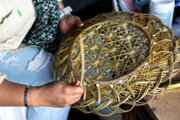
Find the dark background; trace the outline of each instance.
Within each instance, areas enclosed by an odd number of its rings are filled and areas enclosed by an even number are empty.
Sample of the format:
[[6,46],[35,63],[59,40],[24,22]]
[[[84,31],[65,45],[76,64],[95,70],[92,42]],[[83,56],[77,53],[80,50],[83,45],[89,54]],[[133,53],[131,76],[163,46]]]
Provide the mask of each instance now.
[[112,10],[112,0],[64,0],[63,2],[65,6],[71,6],[72,10],[73,8],[72,14],[76,15],[80,17],[81,17],[82,20],[85,20],[93,17],[97,15],[98,14],[102,13],[111,12]]

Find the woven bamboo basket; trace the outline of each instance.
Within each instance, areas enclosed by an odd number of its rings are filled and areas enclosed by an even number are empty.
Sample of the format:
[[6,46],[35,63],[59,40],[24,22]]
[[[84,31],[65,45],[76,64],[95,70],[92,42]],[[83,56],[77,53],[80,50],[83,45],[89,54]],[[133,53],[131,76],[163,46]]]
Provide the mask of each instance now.
[[85,27],[76,29],[60,44],[59,49],[55,55],[53,67],[54,78],[55,82],[60,80],[71,84],[81,79],[81,85],[84,85],[84,93],[80,101],[72,105],[72,107],[76,108],[86,113],[94,113],[105,116],[109,116],[116,112],[120,112],[122,113],[130,111],[135,106],[143,105],[154,97],[167,89],[171,83],[171,78],[178,74],[180,70],[179,64],[180,58],[179,50],[180,48],[180,41],[175,37],[170,28],[166,26],[156,17],[149,14],[119,12],[110,12],[112,13],[101,14],[85,22]]

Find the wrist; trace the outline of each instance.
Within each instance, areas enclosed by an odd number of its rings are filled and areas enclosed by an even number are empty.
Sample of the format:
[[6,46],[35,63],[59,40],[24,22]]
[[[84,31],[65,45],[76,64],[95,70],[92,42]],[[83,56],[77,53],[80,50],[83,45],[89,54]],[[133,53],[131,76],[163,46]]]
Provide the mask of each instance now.
[[42,106],[43,104],[41,101],[40,91],[40,87],[30,87],[27,95],[27,100],[28,106]]

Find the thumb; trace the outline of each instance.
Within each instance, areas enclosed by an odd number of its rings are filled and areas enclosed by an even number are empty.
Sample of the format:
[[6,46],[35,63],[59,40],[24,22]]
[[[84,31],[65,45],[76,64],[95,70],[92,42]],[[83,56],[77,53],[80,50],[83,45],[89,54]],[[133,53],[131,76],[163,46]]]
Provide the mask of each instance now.
[[84,25],[84,23],[79,19],[78,18],[75,22],[75,25],[78,27],[83,27]]
[[83,27],[84,25],[84,23],[80,23],[79,25],[78,23],[78,27]]
[[79,87],[80,85],[80,81],[78,79],[75,84],[74,85],[74,86]]

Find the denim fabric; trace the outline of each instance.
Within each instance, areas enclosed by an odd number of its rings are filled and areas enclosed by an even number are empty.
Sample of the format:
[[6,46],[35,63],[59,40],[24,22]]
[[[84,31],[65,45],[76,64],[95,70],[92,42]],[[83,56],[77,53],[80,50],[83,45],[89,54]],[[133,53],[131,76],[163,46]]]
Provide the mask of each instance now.
[[[33,59],[37,56],[41,49],[40,48],[32,47],[29,47],[13,52],[6,53],[0,60],[0,72],[1,72],[7,75],[8,80],[12,82],[21,84],[35,86],[39,86],[47,83],[52,81],[51,73],[52,59],[54,58],[51,58],[47,64],[38,71],[31,71],[27,69],[27,67],[30,61],[35,60]],[[28,120],[67,120],[68,115],[70,108],[69,106],[64,108],[43,107],[29,107],[27,110],[27,111],[28,117],[27,115]]]

